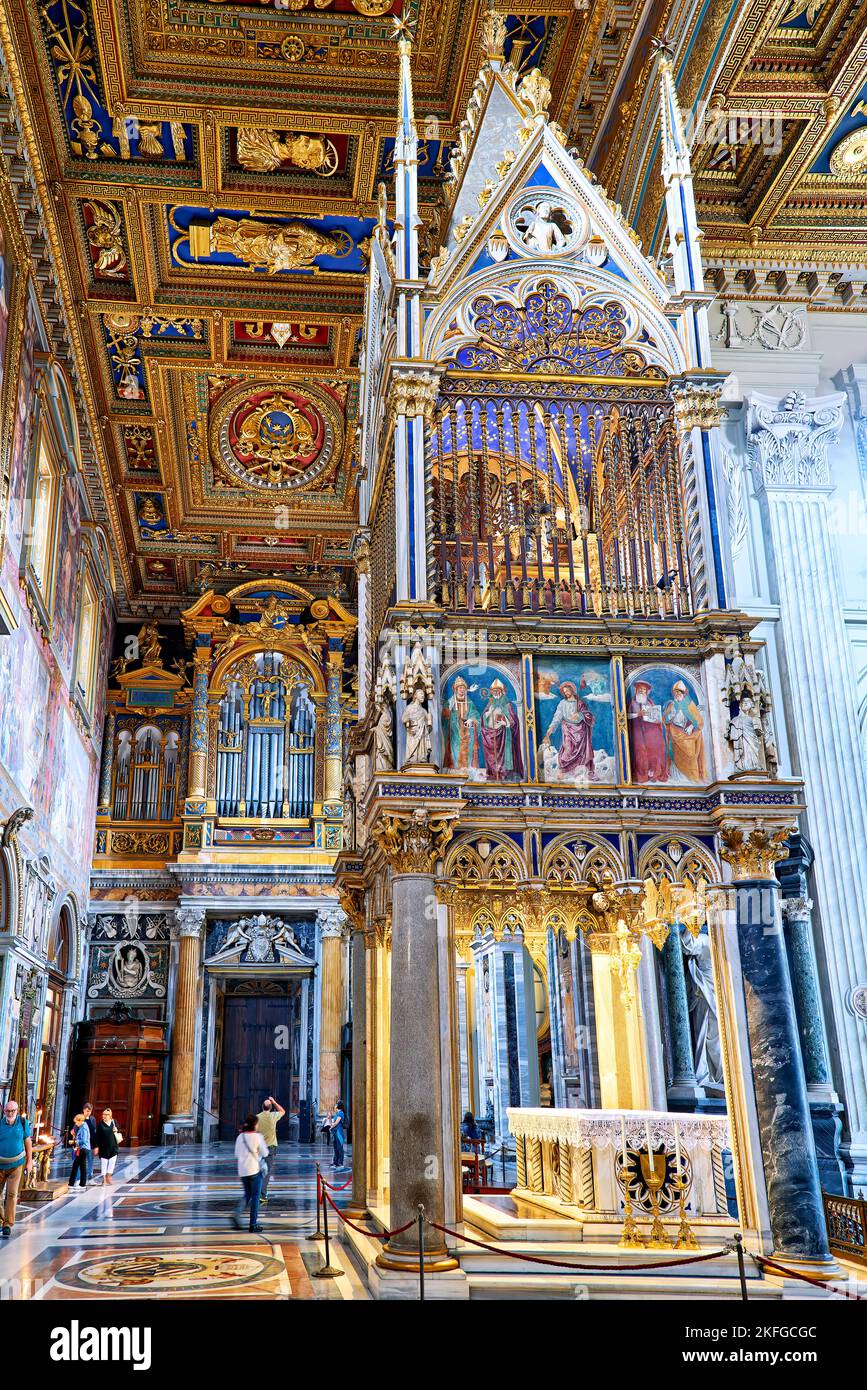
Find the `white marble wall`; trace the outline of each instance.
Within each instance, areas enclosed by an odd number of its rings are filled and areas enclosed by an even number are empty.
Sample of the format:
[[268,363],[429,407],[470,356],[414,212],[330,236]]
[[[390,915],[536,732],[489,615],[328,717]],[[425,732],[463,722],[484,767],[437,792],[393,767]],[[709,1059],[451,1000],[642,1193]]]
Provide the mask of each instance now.
[[758,634],[767,644],[765,664],[774,694],[781,774],[805,777],[808,809],[803,828],[815,851],[814,887],[817,954],[837,1088],[847,1108],[844,1147],[856,1189],[867,1181],[867,1019],[859,1015],[857,989],[867,984],[867,771],[865,724],[867,717],[867,315],[746,301],[710,311],[715,368],[726,373],[727,418],[718,435],[717,480],[729,603],[763,619]]

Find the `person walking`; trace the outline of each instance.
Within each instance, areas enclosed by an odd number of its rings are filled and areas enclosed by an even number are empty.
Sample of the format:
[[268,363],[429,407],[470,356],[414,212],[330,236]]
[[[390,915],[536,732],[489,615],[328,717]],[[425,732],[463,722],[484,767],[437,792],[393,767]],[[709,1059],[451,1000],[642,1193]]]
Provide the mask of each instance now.
[[2,1238],[8,1239],[11,1235],[14,1224],[19,1188],[22,1172],[29,1174],[33,1168],[31,1129],[27,1119],[19,1114],[19,1107],[16,1101],[6,1100],[0,1122],[0,1196],[4,1198],[3,1213]]
[[277,1124],[285,1114],[285,1110],[273,1096],[267,1096],[263,1103],[263,1108],[257,1116],[258,1128],[266,1144],[268,1152],[267,1171],[263,1180],[260,1202],[263,1205],[267,1203],[270,1180],[276,1159],[278,1144],[276,1129]]
[[96,1150],[99,1154],[102,1180],[105,1185],[112,1185],[119,1145],[123,1137],[116,1125],[110,1108],[106,1107],[103,1111],[101,1120],[96,1129]]
[[74,1187],[77,1177],[81,1188],[85,1188],[87,1184],[87,1157],[91,1150],[91,1138],[90,1129],[83,1113],[75,1116],[73,1124],[73,1139],[74,1155],[69,1180],[70,1187]]
[[338,1100],[329,1118],[329,1124],[333,1149],[333,1160],[331,1166],[332,1170],[338,1171],[344,1169],[344,1150],[346,1131],[346,1112],[342,1101]]
[[86,1177],[88,1183],[93,1182],[94,1156],[96,1144],[96,1138],[97,1122],[94,1116],[92,1103],[88,1102],[83,1107],[83,1114],[90,1133],[90,1145],[86,1153],[87,1170]]
[[244,1201],[238,1206],[237,1214],[240,1218],[246,1206],[250,1207],[249,1229],[251,1233],[261,1232],[262,1228],[258,1223],[260,1197],[263,1179],[267,1171],[268,1148],[262,1134],[258,1132],[256,1116],[251,1114],[246,1117],[235,1143],[235,1153],[238,1174],[243,1185]]

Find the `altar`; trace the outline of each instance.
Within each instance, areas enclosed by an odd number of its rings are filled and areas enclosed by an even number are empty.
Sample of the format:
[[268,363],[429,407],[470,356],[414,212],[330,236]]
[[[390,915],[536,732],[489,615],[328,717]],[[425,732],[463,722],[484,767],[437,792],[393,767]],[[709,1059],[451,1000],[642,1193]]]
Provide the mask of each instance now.
[[509,1129],[516,1142],[517,1183],[511,1195],[518,1201],[545,1208],[581,1224],[583,1238],[657,1248],[718,1243],[739,1228],[726,1188],[726,1173],[730,1163],[729,1127],[726,1116],[634,1110],[512,1108],[507,1111]]

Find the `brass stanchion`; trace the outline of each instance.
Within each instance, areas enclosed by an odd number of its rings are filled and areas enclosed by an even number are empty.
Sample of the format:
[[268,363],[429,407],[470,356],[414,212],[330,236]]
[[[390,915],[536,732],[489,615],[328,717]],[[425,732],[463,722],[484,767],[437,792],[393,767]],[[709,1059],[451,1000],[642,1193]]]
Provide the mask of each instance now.
[[417,1217],[418,1231],[419,1271],[419,1297],[420,1301],[425,1301],[424,1260],[424,1222],[425,1216],[423,1204],[418,1204],[418,1219]]
[[321,1227],[321,1206],[323,1189],[322,1184],[320,1168],[320,1163],[316,1161],[316,1192],[317,1196],[316,1201],[316,1230],[308,1239],[320,1241],[324,1239]]
[[738,1263],[738,1267],[742,1301],[748,1301],[748,1292],[746,1279],[745,1264],[742,1234],[739,1232],[735,1234],[734,1239]]
[[323,1184],[322,1192],[323,1236],[325,1245],[324,1254],[324,1262],[321,1268],[314,1273],[313,1277],[320,1278],[331,1278],[340,1276],[343,1271],[330,1263],[330,1246],[328,1222],[328,1197]]

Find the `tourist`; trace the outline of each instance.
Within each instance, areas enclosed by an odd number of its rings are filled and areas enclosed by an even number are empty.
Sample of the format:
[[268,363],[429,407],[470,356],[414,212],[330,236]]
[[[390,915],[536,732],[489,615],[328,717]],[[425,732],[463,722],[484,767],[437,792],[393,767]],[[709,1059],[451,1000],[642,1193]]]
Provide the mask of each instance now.
[[100,1157],[101,1173],[104,1184],[111,1185],[117,1157],[119,1144],[122,1140],[122,1136],[113,1119],[111,1109],[107,1107],[102,1111],[102,1118],[96,1129],[96,1149]]
[[97,1123],[93,1113],[93,1103],[87,1102],[83,1107],[83,1114],[90,1133],[90,1145],[86,1152],[87,1170],[86,1178],[88,1183],[93,1180],[94,1157],[96,1142]]
[[19,1187],[23,1169],[28,1175],[33,1169],[31,1130],[26,1117],[19,1115],[18,1102],[7,1100],[0,1125],[0,1192],[4,1197],[2,1236],[5,1240],[10,1237],[14,1223]]
[[74,1156],[69,1179],[69,1186],[73,1188],[78,1176],[81,1189],[87,1186],[87,1157],[91,1150],[91,1133],[84,1114],[80,1113],[75,1116],[73,1124],[74,1148]]
[[474,1116],[472,1112],[468,1111],[464,1114],[461,1126],[461,1136],[463,1140],[469,1143],[475,1143],[480,1141],[482,1136],[479,1130]]
[[263,1108],[257,1117],[259,1131],[263,1138],[268,1149],[267,1170],[263,1180],[260,1203],[267,1204],[270,1179],[276,1158],[278,1145],[276,1130],[277,1123],[286,1114],[285,1110],[273,1096],[267,1096],[263,1103]]
[[267,1173],[268,1147],[262,1134],[258,1132],[258,1121],[256,1116],[251,1114],[246,1117],[235,1143],[235,1155],[244,1192],[244,1202],[238,1207],[238,1216],[248,1205],[250,1209],[249,1231],[257,1233],[263,1229],[258,1223],[259,1205],[263,1179]]
[[346,1113],[342,1101],[338,1100],[329,1118],[328,1123],[333,1149],[333,1160],[331,1166],[332,1170],[338,1171],[344,1169],[344,1149],[346,1130]]

